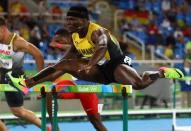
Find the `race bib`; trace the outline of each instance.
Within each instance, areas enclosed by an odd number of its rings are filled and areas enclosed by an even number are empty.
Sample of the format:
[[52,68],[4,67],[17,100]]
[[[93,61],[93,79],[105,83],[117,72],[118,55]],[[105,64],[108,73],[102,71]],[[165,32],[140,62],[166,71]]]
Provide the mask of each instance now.
[[123,61],[125,61],[123,62],[129,65],[133,64],[132,63],[132,59],[130,57],[126,56],[125,57]]

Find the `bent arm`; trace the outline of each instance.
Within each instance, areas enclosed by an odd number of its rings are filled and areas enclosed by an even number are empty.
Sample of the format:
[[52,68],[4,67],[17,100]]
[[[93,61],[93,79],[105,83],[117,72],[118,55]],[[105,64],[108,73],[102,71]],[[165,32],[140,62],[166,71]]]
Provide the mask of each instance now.
[[32,44],[23,39],[22,37],[18,36],[14,42],[13,49],[14,47],[14,51],[19,51],[28,53],[33,56],[37,65],[37,67],[38,71],[42,70],[44,67],[44,59],[42,54],[40,50]]
[[103,59],[106,53],[107,49],[108,40],[109,40],[107,32],[103,29],[98,29],[100,30],[97,30],[92,33],[92,38],[91,36],[92,41],[95,45],[95,51],[93,55],[90,59],[88,65],[92,65],[91,66],[95,65],[102,59]]

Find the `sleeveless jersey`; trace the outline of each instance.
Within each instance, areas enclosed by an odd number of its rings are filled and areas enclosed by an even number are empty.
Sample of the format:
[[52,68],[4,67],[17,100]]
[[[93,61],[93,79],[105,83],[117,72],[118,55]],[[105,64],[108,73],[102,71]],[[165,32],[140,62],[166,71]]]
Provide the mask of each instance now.
[[23,62],[24,53],[18,52],[14,52],[13,49],[13,44],[14,40],[16,37],[16,33],[14,33],[9,44],[10,45],[1,44],[0,42],[0,68],[10,69],[14,66],[12,65],[18,66],[22,66]]
[[[104,28],[97,24],[90,22],[88,29],[88,31],[85,37],[81,38],[80,38],[78,33],[74,33],[72,34],[72,38],[74,45],[77,50],[83,57],[88,58],[92,57],[95,51],[95,44],[92,42],[91,37],[93,32],[99,29]],[[121,50],[118,42],[114,36],[112,36],[109,32],[110,38],[110,39],[107,44],[108,48],[107,53],[106,51],[105,57],[97,64],[102,64],[106,61],[108,61],[112,59],[115,59],[124,54],[122,52]]]

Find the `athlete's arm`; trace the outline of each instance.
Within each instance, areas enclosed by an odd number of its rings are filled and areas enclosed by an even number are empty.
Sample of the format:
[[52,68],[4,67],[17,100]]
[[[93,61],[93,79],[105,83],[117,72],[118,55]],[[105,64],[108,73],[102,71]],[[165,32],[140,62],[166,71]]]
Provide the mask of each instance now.
[[104,30],[104,29],[101,29],[97,30],[93,32],[91,37],[92,41],[95,45],[95,51],[93,55],[90,59],[88,65],[93,66],[97,64],[105,55],[107,50],[107,44],[109,39],[108,37],[109,35],[107,34],[109,33]]
[[63,45],[65,44],[61,44],[57,42],[51,42],[49,46],[53,48],[55,48],[65,51],[67,50],[72,46],[68,44]]
[[[64,51],[68,50],[71,46],[71,44],[69,44],[67,39],[69,38],[65,38],[63,35],[63,37],[57,34],[58,35],[55,35],[49,45],[50,47],[60,49]],[[63,40],[64,38],[64,42]]]
[[17,37],[14,42],[13,45],[13,47],[14,51],[18,51],[25,52],[31,54],[34,58],[36,62],[38,70],[39,71],[43,69],[44,67],[44,59],[42,54],[40,50],[32,44],[23,39],[22,37],[18,36]]
[[65,51],[64,57],[61,59],[67,59],[78,58],[79,54],[75,48],[73,44],[73,43],[72,39],[70,35],[69,36],[61,34],[56,34],[53,38],[50,44],[50,47],[57,48]]

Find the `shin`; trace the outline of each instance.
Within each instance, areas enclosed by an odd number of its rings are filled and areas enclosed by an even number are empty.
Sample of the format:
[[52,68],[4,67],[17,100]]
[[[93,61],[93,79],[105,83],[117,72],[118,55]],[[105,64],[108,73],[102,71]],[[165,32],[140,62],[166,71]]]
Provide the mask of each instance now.
[[88,116],[88,117],[90,121],[93,125],[96,130],[99,131],[107,131],[107,130],[103,124],[102,124],[100,115],[98,112],[97,114],[89,115]]

